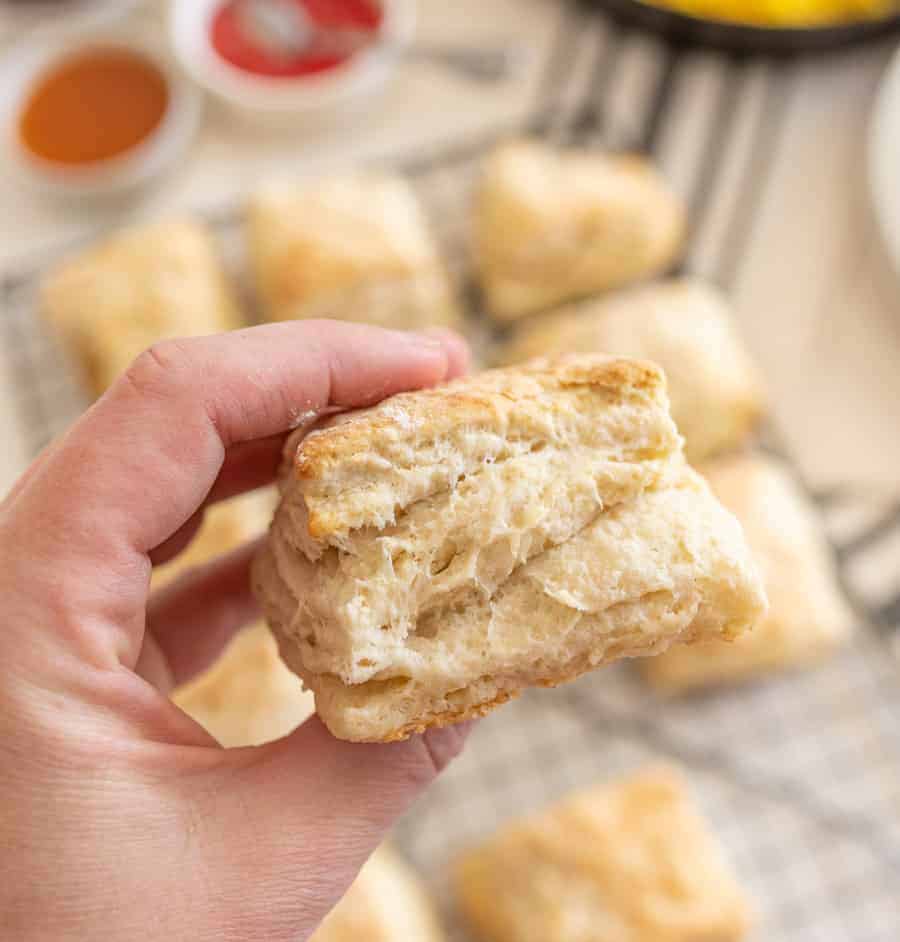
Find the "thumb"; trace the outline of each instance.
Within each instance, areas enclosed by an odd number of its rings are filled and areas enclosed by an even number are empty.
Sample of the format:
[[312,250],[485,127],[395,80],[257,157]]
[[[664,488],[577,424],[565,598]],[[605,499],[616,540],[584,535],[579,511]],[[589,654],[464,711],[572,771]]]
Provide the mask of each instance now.
[[385,744],[348,743],[334,738],[315,715],[289,737],[266,746],[223,753],[225,781],[215,791],[215,814],[207,832],[216,845],[211,858],[222,897],[235,909],[226,915],[231,926],[240,926],[246,937],[296,941],[307,938],[348,888],[366,859],[383,839],[388,828],[461,750],[470,725],[465,723],[436,730],[400,742]]

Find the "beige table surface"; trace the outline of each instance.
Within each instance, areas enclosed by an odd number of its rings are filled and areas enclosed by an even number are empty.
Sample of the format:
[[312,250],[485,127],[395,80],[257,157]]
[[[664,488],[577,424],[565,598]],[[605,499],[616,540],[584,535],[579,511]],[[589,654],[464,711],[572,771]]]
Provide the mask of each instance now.
[[[780,112],[762,182],[732,288],[736,311],[749,344],[768,378],[780,431],[808,479],[816,486],[855,485],[887,492],[900,489],[900,297],[899,282],[882,252],[869,204],[865,167],[866,130],[875,90],[893,49],[890,42],[835,57],[785,66],[750,62],[737,106],[736,128],[706,212],[712,215],[688,262],[695,271],[716,273],[725,249],[717,234],[717,217],[734,213],[749,158],[741,154],[743,127],[748,140],[763,103],[777,97]],[[117,214],[77,213],[26,195],[0,174],[0,267],[10,270],[48,247],[99,226],[154,215],[171,208],[215,206],[231,202],[261,179],[274,174],[312,174],[374,156],[408,152],[515,123],[535,106],[562,5],[554,0],[458,0],[454,3],[420,0],[419,34],[424,39],[517,43],[531,52],[530,66],[514,79],[495,86],[478,85],[424,62],[407,62],[386,95],[362,117],[326,132],[261,133],[238,123],[222,109],[209,102],[199,139],[183,165],[155,189]],[[693,54],[667,107],[679,117],[679,133],[670,140],[664,120],[660,150],[666,171],[680,187],[679,170],[692,143],[684,122],[710,120],[718,63],[713,55]],[[627,125],[631,98],[655,67],[650,41],[632,36],[610,80],[619,84],[611,119]],[[8,393],[8,378],[0,375],[0,434],[8,445],[0,454],[0,487],[7,487],[25,460]]]

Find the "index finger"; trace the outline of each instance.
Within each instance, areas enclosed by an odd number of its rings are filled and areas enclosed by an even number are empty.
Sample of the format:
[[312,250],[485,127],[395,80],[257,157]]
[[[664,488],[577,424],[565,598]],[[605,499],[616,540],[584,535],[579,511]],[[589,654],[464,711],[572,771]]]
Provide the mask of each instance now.
[[[146,351],[111,389],[75,424],[26,489],[39,492],[43,533],[90,533],[108,553],[110,540],[144,553],[161,543],[188,519],[212,489],[230,446],[281,433],[332,407],[348,408],[370,404],[398,391],[430,385],[463,371],[466,358],[465,344],[453,334],[427,335],[389,331],[364,325],[326,321],[302,321],[267,325],[211,337],[166,341]],[[89,548],[82,539],[76,546],[82,557]]]

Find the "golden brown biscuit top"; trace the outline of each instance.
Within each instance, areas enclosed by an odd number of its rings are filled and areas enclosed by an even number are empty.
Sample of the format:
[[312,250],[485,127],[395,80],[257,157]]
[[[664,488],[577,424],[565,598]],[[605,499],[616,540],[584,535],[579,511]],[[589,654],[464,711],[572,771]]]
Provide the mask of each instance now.
[[42,287],[43,305],[52,320],[67,326],[74,321],[121,320],[124,327],[156,331],[161,335],[166,329],[186,334],[203,328],[220,329],[239,324],[239,316],[225,282],[210,235],[203,225],[186,218],[159,221],[120,232],[64,263],[48,276]]
[[580,387],[621,397],[639,392],[651,394],[666,387],[662,370],[650,362],[599,355],[573,355],[533,359],[516,367],[487,371],[430,389],[396,395],[373,407],[336,416],[303,439],[294,457],[297,476],[308,479],[321,478],[344,459],[370,448],[382,436],[409,438],[436,438],[452,427],[499,421],[529,403],[540,409],[553,409],[552,401],[541,402],[542,397],[553,391]]
[[538,359],[515,367],[490,371],[427,390],[396,395],[373,407],[336,416],[298,442],[289,439],[286,454],[293,452],[292,468],[282,483],[285,502],[304,507],[296,525],[315,538],[338,539],[357,527],[384,527],[408,504],[454,486],[464,476],[478,473],[493,462],[549,447],[567,451],[579,447],[601,450],[612,461],[641,461],[661,458],[680,450],[680,440],[669,415],[663,373],[652,364],[629,359],[592,355]]
[[651,767],[624,781],[601,785],[568,797],[545,812],[506,827],[484,847],[463,858],[458,871],[460,891],[468,915],[487,938],[515,942],[591,942],[605,938],[634,942],[685,942],[703,939],[732,942],[742,938],[750,922],[749,909],[708,827],[690,802],[684,780],[674,769]]

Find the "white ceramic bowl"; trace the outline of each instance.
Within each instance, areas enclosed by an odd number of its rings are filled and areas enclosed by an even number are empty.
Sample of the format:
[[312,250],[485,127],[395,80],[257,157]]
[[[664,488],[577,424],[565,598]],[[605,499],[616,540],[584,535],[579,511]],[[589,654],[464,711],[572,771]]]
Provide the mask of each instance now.
[[[189,145],[198,126],[202,105],[202,94],[193,84],[184,78],[166,50],[136,29],[43,35],[27,42],[4,60],[0,72],[0,119],[4,164],[23,185],[49,195],[82,199],[124,195],[150,182],[177,162]],[[37,79],[63,58],[90,47],[125,48],[145,56],[159,68],[167,84],[168,96],[167,110],[156,129],[133,149],[109,159],[81,166],[67,166],[39,158],[24,147],[20,139],[19,124],[22,110]]]
[[415,24],[414,0],[382,0],[383,17],[377,41],[344,64],[317,75],[291,78],[254,75],[227,62],[213,48],[210,37],[210,22],[223,0],[171,0],[169,16],[172,45],[182,66],[198,83],[244,116],[262,120],[269,124],[295,123],[297,119],[311,119],[317,123],[326,122],[363,102],[381,90],[393,72],[412,38]]

